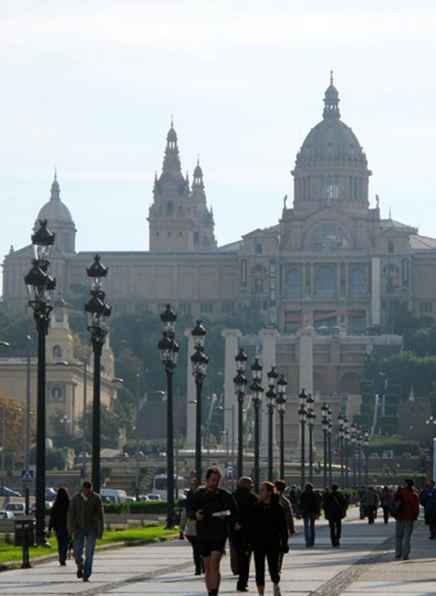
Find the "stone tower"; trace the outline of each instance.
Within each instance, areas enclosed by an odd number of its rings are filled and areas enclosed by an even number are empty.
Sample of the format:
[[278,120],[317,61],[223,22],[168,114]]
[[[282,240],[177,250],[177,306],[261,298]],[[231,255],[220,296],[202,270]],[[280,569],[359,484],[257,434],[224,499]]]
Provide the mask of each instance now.
[[182,175],[176,132],[172,123],[167,135],[167,141],[161,175],[155,177],[153,192],[153,203],[149,210],[149,224],[150,252],[206,252],[216,249],[216,241],[214,235],[214,222],[212,210],[208,208],[207,204],[202,170],[198,161],[194,171],[192,187],[190,187],[188,175]]

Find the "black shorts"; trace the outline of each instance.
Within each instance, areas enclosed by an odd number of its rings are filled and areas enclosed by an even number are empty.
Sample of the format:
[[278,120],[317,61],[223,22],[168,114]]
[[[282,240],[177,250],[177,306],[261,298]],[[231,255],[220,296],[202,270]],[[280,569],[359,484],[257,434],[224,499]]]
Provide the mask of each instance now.
[[226,539],[214,538],[216,539],[205,539],[207,540],[201,539],[199,541],[199,550],[200,554],[204,559],[210,556],[212,552],[217,551],[223,554],[225,553],[225,547]]

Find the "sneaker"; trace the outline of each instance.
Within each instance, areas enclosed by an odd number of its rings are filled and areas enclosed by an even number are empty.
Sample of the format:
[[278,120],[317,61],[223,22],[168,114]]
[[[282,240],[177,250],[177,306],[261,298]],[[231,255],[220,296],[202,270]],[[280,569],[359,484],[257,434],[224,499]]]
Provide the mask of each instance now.
[[85,582],[89,582],[89,577],[87,576],[83,576],[83,581]]

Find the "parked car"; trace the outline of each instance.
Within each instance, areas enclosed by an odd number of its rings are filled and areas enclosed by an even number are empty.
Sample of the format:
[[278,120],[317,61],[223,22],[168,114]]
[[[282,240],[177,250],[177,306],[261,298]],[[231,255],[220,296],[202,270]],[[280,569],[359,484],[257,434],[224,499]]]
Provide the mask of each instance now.
[[25,505],[26,504],[22,503],[10,502],[12,503],[7,503],[4,508],[5,512],[10,512],[12,513],[14,517],[22,515],[25,515]]
[[3,520],[9,520],[14,519],[15,516],[13,512],[12,511],[0,510],[0,521]]
[[151,494],[146,495],[147,500],[154,501],[158,501],[162,500],[160,495],[158,494],[151,493]]
[[101,488],[100,495],[104,503],[115,503],[119,504],[122,503],[131,502],[125,490],[119,489]]

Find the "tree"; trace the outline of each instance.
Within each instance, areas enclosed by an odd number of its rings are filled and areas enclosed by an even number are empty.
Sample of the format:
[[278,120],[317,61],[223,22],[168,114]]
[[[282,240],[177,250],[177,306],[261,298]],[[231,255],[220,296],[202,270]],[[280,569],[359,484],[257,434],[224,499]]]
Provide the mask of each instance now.
[[[122,427],[120,424],[120,418],[116,413],[112,412],[104,405],[102,405],[100,414],[101,416],[101,448],[118,448],[118,441]],[[86,441],[90,446],[92,443],[92,419],[93,411],[92,405],[87,408],[85,415],[86,417]],[[84,421],[83,416],[79,423],[80,428],[83,433]]]

